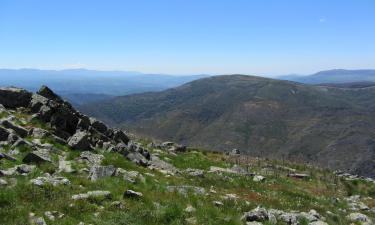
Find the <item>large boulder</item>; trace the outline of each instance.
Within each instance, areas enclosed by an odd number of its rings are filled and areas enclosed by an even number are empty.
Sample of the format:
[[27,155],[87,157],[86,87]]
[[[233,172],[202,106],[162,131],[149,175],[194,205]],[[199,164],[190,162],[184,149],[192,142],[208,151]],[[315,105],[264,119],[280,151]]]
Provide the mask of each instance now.
[[77,131],[73,136],[69,138],[68,143],[69,146],[74,149],[79,150],[91,150],[90,142],[89,141],[89,137],[88,133],[87,133],[83,131]]
[[28,163],[37,163],[48,162],[52,162],[50,155],[48,150],[44,149],[40,149],[29,153],[23,158],[23,162]]
[[7,88],[0,88],[0,102],[4,107],[9,108],[27,107],[29,106],[32,94],[32,93],[20,88],[9,87]]
[[96,180],[101,178],[106,177],[114,176],[116,172],[116,168],[114,166],[110,165],[108,166],[95,166],[91,167],[88,178],[92,181],[96,181]]
[[55,109],[55,111],[52,115],[50,121],[51,125],[57,130],[60,130],[68,133],[72,135],[76,132],[77,126],[79,119],[75,111],[64,105],[60,105],[59,107]]
[[44,105],[44,106],[48,105],[49,99],[45,97],[38,94],[33,94],[31,98],[30,104],[29,107],[33,113],[35,113],[39,112],[42,106]]

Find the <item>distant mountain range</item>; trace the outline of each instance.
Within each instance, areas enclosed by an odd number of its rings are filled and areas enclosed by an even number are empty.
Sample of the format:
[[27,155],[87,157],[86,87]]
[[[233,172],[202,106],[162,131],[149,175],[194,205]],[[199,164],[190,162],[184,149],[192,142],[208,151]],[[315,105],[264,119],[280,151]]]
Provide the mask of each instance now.
[[304,76],[300,75],[291,75],[281,76],[277,77],[278,79],[294,81],[302,83],[312,84],[331,83],[341,83],[364,82],[375,82],[375,70],[351,70],[337,69],[332,70],[322,71],[311,75]]
[[83,112],[99,118],[116,126],[121,126],[139,135],[159,139],[176,141],[187,145],[227,151],[236,148],[243,152],[256,156],[301,161],[336,169],[348,169],[354,173],[375,177],[375,87],[357,88],[342,88],[310,85],[252,76],[237,75],[217,76],[197,80],[178,87],[159,92],[136,94],[120,97],[94,104],[85,105],[80,108]]
[[161,74],[146,74],[137,72],[125,71],[101,71],[81,69],[59,70],[61,71],[53,70],[21,69],[17,70],[7,69],[0,69],[0,86],[15,86],[24,88],[34,92],[42,85],[47,85],[53,89],[59,94],[76,104],[86,103],[110,98],[114,96],[153,91],[159,91],[178,86],[185,83],[201,78],[206,77],[206,75],[176,76]]

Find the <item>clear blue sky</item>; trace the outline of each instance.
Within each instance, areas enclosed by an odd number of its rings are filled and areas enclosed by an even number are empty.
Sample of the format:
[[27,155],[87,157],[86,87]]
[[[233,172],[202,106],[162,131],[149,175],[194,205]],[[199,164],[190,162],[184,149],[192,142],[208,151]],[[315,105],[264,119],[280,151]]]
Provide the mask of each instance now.
[[295,73],[311,73],[320,70],[338,68],[375,68],[375,0],[134,0],[130,1],[100,0],[0,0],[0,68],[27,68],[58,69],[83,67],[91,69],[112,70],[133,70],[145,72],[179,74],[194,74],[199,73],[222,74],[238,73],[271,75]]

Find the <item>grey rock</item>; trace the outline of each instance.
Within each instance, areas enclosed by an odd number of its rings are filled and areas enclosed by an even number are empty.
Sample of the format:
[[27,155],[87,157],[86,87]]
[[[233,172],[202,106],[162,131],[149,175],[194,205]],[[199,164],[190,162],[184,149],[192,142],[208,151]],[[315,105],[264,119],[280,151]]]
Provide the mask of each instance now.
[[57,211],[46,211],[44,214],[46,218],[47,216],[48,220],[53,221],[54,221],[57,219],[55,218],[60,219],[64,217],[64,214]]
[[30,133],[31,133],[31,136],[35,138],[44,138],[48,136],[49,136],[49,132],[47,130],[39,128],[33,128]]
[[126,190],[123,195],[124,198],[139,198],[143,197],[143,194],[141,192],[137,192],[132,190]]
[[148,166],[149,164],[148,160],[141,154],[137,152],[130,152],[130,153],[126,155],[126,158],[131,161],[139,165],[144,166]]
[[114,166],[110,165],[108,166],[94,166],[90,168],[89,176],[88,178],[92,181],[96,181],[96,180],[101,178],[106,177],[114,176],[116,172],[116,168]]
[[108,191],[97,190],[95,191],[90,191],[86,193],[74,195],[72,196],[72,200],[79,200],[91,198],[103,198],[110,199],[111,197],[111,193]]
[[291,173],[287,175],[289,176],[287,177],[291,177],[301,179],[307,178],[311,177],[307,174],[299,173]]
[[220,201],[213,201],[213,204],[218,207],[220,207],[224,206],[224,203]]
[[30,180],[31,183],[37,186],[43,186],[47,184],[54,185],[52,186],[65,185],[70,185],[70,180],[64,177],[58,177],[52,176],[47,173],[45,176],[35,178]]
[[91,117],[89,118],[91,126],[97,130],[98,131],[102,133],[105,133],[107,130],[108,129],[106,125],[102,122],[94,118]]
[[33,94],[31,98],[30,104],[29,109],[30,107],[31,112],[35,113],[39,112],[41,108],[43,105],[47,106],[49,101],[47,98],[38,94]]
[[30,102],[32,93],[29,92],[24,89],[11,87],[7,87],[9,88],[0,88],[0,104],[1,104],[6,108],[7,108],[29,107],[28,106]]
[[190,176],[196,177],[200,177],[203,178],[204,176],[204,171],[199,169],[195,169],[189,168],[184,171]]
[[51,157],[50,159],[49,151],[45,149],[40,149],[29,153],[23,158],[23,162],[28,163],[35,163],[48,162],[52,162]]
[[116,172],[116,176],[123,176],[124,180],[125,180],[131,183],[136,183],[138,179],[139,180],[144,183],[145,181],[145,179],[139,172],[135,171],[128,171],[121,168],[117,168]]
[[31,225],[47,225],[43,217],[39,217],[35,216],[35,214],[34,213],[30,213],[29,216],[29,220]]
[[257,182],[261,182],[265,180],[266,178],[263,176],[259,175],[255,175],[253,178],[253,181]]
[[72,163],[71,161],[67,161],[60,157],[59,160],[58,167],[58,171],[61,172],[71,173],[75,171],[72,168]]
[[88,133],[87,133],[83,131],[78,131],[68,140],[68,144],[71,148],[79,150],[91,150],[90,142],[89,141],[88,137],[89,137]]
[[5,180],[0,178],[0,187],[3,186],[7,186],[8,184],[9,183]]
[[17,159],[5,153],[0,153],[0,160],[3,159],[5,159],[11,161],[16,161]]
[[3,127],[0,126],[0,141],[8,141],[8,137],[10,133],[10,131],[9,131]]
[[371,225],[373,224],[371,219],[366,215],[361,213],[351,213],[346,217],[352,222],[357,222],[362,224]]
[[155,156],[152,156],[150,162],[149,168],[153,170],[157,170],[157,171],[171,175],[174,175],[180,172],[171,164],[166,162]]
[[246,221],[249,222],[255,221],[260,222],[268,221],[269,220],[269,216],[267,210],[264,208],[258,207],[250,211],[245,213],[242,218]]
[[100,165],[105,156],[102,155],[93,153],[88,151],[85,151],[80,154],[80,158],[86,160],[89,165],[92,166],[96,165]]
[[184,185],[185,186],[167,186],[167,191],[170,192],[176,192],[182,195],[187,196],[188,193],[191,192],[194,194],[199,195],[206,195],[206,192],[204,188],[200,187]]
[[113,139],[117,142],[123,142],[124,144],[128,144],[129,140],[128,136],[122,131],[120,130],[114,130]]
[[35,165],[32,165],[23,164],[19,165],[15,167],[17,172],[20,174],[27,174],[31,172],[35,169]]
[[51,119],[53,113],[53,109],[49,106],[47,105],[43,105],[38,109],[40,110],[36,113],[34,118],[47,122],[49,122]]
[[51,117],[50,122],[51,126],[55,128],[58,131],[62,131],[67,133],[70,135],[76,134],[76,130],[79,119],[76,112],[67,106],[65,105],[59,105],[54,111],[54,112]]
[[0,119],[0,124],[4,127],[12,130],[18,135],[24,138],[25,137],[28,135],[28,130],[26,130],[26,129],[22,127],[17,125],[10,121],[5,119],[1,120]]

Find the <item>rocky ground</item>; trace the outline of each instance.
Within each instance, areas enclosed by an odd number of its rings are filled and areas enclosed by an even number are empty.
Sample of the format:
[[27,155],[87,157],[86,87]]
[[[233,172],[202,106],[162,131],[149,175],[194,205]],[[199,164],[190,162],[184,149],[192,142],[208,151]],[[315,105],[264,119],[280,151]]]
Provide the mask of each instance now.
[[298,224],[302,225],[347,224],[372,224],[375,219],[375,184],[374,180],[353,175],[284,162],[247,157],[235,150],[226,154],[202,151],[181,146],[171,142],[158,143],[129,137],[124,131],[111,129],[96,119],[87,117],[74,109],[69,103],[64,101],[47,87],[43,87],[35,94],[16,88],[0,88],[0,224],[8,225],[19,224],[81,224],[253,224]]

